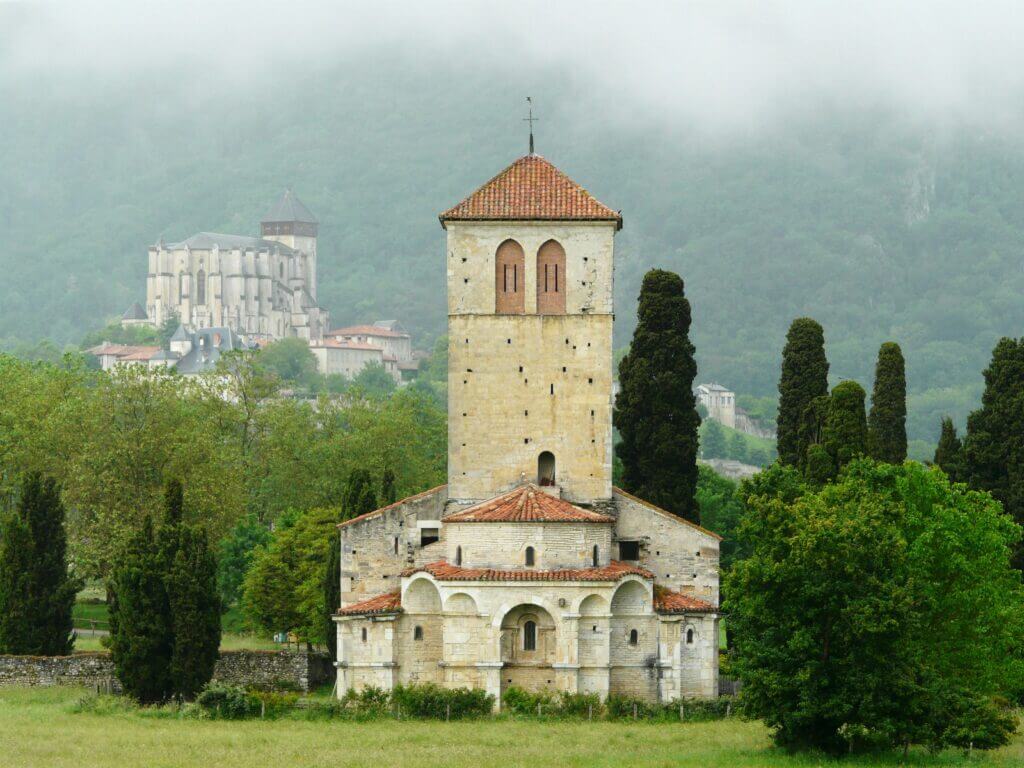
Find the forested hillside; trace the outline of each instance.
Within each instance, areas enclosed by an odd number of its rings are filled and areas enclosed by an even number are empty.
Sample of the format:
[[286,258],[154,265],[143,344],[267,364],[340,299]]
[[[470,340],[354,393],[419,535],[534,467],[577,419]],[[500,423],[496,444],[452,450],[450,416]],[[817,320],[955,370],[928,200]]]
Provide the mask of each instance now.
[[538,106],[537,150],[625,216],[617,244],[617,345],[629,342],[641,275],[653,265],[678,271],[687,281],[701,380],[715,379],[749,395],[774,395],[785,328],[796,315],[812,315],[824,325],[833,380],[855,377],[868,387],[878,343],[890,338],[902,344],[908,367],[910,437],[934,441],[943,412],[962,420],[980,396],[982,370],[997,337],[1024,329],[1024,148],[993,136],[907,125],[885,114],[822,113],[776,130],[722,139],[634,116],[606,96],[586,92],[558,68],[509,74],[462,67],[426,53],[414,60],[363,56],[305,72],[286,71],[255,84],[198,86],[155,76],[123,76],[104,85],[0,76],[3,129],[0,195],[0,346],[51,339],[60,344],[75,342],[143,296],[147,247],[161,236],[174,241],[201,230],[255,234],[259,215],[288,184],[320,219],[320,297],[338,323],[399,316],[426,349],[445,327],[444,238],[435,216],[526,151],[522,96],[531,92]]

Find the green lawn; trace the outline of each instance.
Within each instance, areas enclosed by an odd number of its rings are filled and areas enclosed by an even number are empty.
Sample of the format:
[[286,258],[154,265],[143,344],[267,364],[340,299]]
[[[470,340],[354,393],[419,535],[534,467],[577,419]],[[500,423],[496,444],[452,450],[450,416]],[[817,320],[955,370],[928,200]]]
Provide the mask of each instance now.
[[[186,720],[135,713],[103,714],[74,713],[71,708],[81,692],[75,689],[0,689],[0,764],[10,768],[130,768],[137,765],[152,768],[252,768],[277,765],[292,768],[337,768],[349,766],[420,768],[424,766],[557,768],[617,766],[752,767],[835,765],[850,768],[865,766],[948,766],[968,763],[959,751],[933,756],[915,749],[905,763],[898,755],[833,762],[816,755],[793,758],[771,747],[763,726],[736,720],[682,725],[611,723],[552,723],[502,720],[453,723],[387,720],[362,724],[347,722],[311,722],[296,720],[235,722]],[[1024,740],[1018,738],[1014,744],[991,755],[974,754],[971,764],[989,766],[1019,766],[1024,764]]]

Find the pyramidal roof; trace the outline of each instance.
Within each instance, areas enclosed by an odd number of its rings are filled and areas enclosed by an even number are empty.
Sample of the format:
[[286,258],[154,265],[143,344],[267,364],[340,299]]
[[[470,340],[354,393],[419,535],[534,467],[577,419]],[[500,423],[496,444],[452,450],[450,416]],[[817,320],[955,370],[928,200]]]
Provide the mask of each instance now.
[[529,522],[577,522],[610,523],[615,521],[612,517],[578,507],[557,497],[550,495],[536,485],[526,484],[511,491],[443,518],[445,523]]
[[298,199],[291,189],[287,189],[261,219],[261,223],[282,222],[289,222],[318,223],[316,219],[306,206]]
[[449,221],[500,221],[523,220],[575,221],[614,221],[618,230],[622,225],[622,215],[598,201],[588,192],[540,155],[530,154],[518,159],[460,203],[441,214],[439,218],[443,227]]

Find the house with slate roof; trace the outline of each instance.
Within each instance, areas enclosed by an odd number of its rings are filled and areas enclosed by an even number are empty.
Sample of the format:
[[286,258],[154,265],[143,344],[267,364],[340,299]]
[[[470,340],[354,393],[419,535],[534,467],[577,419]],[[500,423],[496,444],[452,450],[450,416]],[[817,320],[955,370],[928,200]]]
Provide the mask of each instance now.
[[372,686],[389,689],[398,684],[421,683],[485,689],[499,702],[507,688],[637,696],[652,702],[717,695],[718,667],[719,536],[612,486],[612,299],[613,241],[623,219],[545,159],[530,152],[439,217],[448,237],[445,259],[449,321],[448,483],[340,524],[341,602],[336,614],[338,695]]

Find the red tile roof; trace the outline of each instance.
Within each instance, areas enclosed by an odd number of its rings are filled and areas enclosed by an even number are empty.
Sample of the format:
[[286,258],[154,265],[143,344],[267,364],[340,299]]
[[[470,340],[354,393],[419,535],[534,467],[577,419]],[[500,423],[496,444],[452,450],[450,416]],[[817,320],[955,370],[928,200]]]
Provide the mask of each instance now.
[[583,509],[561,499],[546,493],[536,485],[526,484],[502,495],[443,518],[445,523],[494,522],[578,522],[611,523],[615,521],[613,517]]
[[135,345],[113,344],[115,343],[104,342],[104,343],[86,350],[87,353],[97,356],[106,355],[112,355],[123,359],[129,357],[146,360],[161,349],[159,346]]
[[397,591],[380,595],[339,609],[335,614],[340,616],[351,615],[367,615],[401,612],[401,594]]
[[407,569],[400,574],[404,577],[420,572],[425,572],[442,581],[571,581],[614,582],[627,575],[635,575],[653,580],[654,575],[645,569],[617,561],[611,561],[610,565],[594,568],[546,570],[521,569],[517,570],[502,570],[487,568],[468,568],[451,565],[443,560],[432,563]]
[[656,612],[670,614],[700,612],[715,612],[716,608],[712,603],[674,591],[662,586],[654,585],[654,608]]
[[499,221],[522,220],[568,220],[613,221],[621,230],[622,222],[621,214],[602,204],[543,157],[531,154],[520,158],[461,202],[439,216],[442,226],[448,221],[466,220],[470,221],[491,220]]
[[358,325],[329,331],[323,335],[328,337],[341,336],[363,335],[392,338],[408,338],[409,334],[395,331],[382,327],[371,325]]
[[395,502],[391,504],[347,520],[337,524],[338,528],[345,527],[378,515],[388,510],[406,503],[418,500],[439,492],[447,487],[446,483],[422,492],[418,493]]

